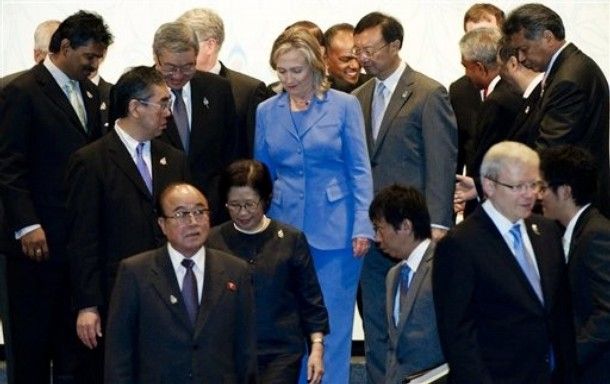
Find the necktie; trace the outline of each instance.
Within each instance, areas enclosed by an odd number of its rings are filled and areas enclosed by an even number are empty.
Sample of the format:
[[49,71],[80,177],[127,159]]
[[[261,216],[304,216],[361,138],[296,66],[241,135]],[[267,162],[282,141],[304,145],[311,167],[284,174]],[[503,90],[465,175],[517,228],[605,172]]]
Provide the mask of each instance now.
[[69,80],[65,87],[69,100],[81,123],[84,129],[87,130],[86,111],[85,113],[84,107],[78,94],[78,82],[74,80]]
[[197,281],[195,275],[193,271],[194,261],[189,259],[184,258],[181,263],[186,269],[186,273],[183,279],[182,290],[182,294],[185,305],[190,319],[192,324],[195,324],[199,307],[197,285]]
[[399,309],[396,314],[395,319],[395,324],[398,325],[400,318],[400,313],[404,311],[407,305],[407,296],[409,285],[409,280],[411,272],[410,267],[406,263],[402,265],[400,272],[399,291]]
[[515,252],[515,257],[522,270],[526,276],[530,284],[541,302],[545,302],[544,301],[540,284],[540,279],[529,257],[527,256],[520,229],[520,224],[515,224],[510,228],[510,233],[513,238],[513,248]]
[[189,125],[188,118],[184,101],[182,97],[182,89],[178,90],[172,90],[174,96],[173,110],[172,112],[174,121],[176,125],[182,144],[185,153],[188,153],[189,147]]
[[136,148],[136,165],[139,172],[148,190],[152,194],[152,178],[147,165],[146,164],[143,157],[143,151],[145,143],[140,141]]
[[374,140],[376,140],[379,132],[381,123],[385,112],[386,104],[386,91],[387,89],[383,83],[384,82],[379,82],[376,88],[375,94],[373,99],[372,112],[372,135]]

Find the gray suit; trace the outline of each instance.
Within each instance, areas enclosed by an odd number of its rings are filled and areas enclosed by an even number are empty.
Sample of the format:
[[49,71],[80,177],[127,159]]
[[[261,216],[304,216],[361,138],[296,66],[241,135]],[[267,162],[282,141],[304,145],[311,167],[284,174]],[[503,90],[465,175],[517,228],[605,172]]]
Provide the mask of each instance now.
[[434,243],[431,243],[426,250],[421,262],[412,278],[407,295],[407,308],[400,308],[399,324],[395,325],[393,313],[395,297],[400,279],[401,265],[397,265],[390,269],[386,278],[386,315],[389,332],[389,348],[386,363],[386,384],[400,384],[407,375],[438,366],[444,362],[437,330],[432,289],[432,269],[434,249]]
[[[372,139],[371,108],[376,82],[372,79],[353,92],[361,104],[365,121],[366,136],[372,171],[375,192],[394,183],[415,187],[425,195],[432,223],[448,227],[452,226],[454,179],[457,154],[457,129],[455,116],[451,107],[446,89],[439,83],[407,66],[400,78],[391,97],[381,124],[377,140]],[[385,276],[394,263],[390,258],[384,255],[374,246],[364,260],[361,278],[367,371],[367,381],[378,383],[384,379],[385,359],[388,348],[387,335],[387,324],[384,316],[385,302],[378,299],[384,296]]]

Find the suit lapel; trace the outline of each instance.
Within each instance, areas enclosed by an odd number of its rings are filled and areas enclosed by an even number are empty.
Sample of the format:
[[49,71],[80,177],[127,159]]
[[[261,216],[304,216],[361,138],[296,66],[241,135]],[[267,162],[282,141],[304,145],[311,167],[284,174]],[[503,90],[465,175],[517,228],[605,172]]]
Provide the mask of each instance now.
[[305,136],[308,131],[319,121],[326,115],[326,111],[323,104],[327,101],[328,94],[326,93],[323,100],[320,100],[315,96],[310,104],[309,108],[304,114],[304,118],[302,121],[303,125],[302,130],[299,134],[300,138],[301,137]]
[[399,80],[394,91],[391,96],[390,101],[387,107],[382,120],[377,138],[375,141],[374,148],[372,156],[374,157],[382,145],[395,117],[411,96],[413,91],[412,87],[413,81],[409,78],[412,72],[411,68],[407,66],[404,71]]
[[595,210],[591,205],[586,209],[585,209],[578,219],[575,225],[570,242],[570,246],[568,254],[568,261],[569,263],[572,259],[575,245],[583,233],[583,231],[587,223],[593,215],[593,213]]
[[394,308],[398,286],[398,278],[400,269],[396,267],[390,269],[388,273],[388,283],[386,287],[386,311],[388,324],[390,324],[389,329],[390,333],[396,333],[396,324],[394,318]]
[[192,329],[192,325],[188,316],[187,311],[182,299],[182,296],[175,273],[166,246],[158,249],[154,256],[155,259],[151,269],[152,278],[151,281],[161,300],[172,314],[182,322],[187,329]]
[[60,108],[71,122],[72,128],[76,129],[82,134],[86,136],[86,133],[77,115],[69,101],[66,95],[50,73],[43,64],[39,64],[34,67],[34,74],[41,87],[42,91],[47,95],[50,100]]
[[280,127],[285,127],[285,129],[294,139],[299,140],[299,136],[291,116],[290,106],[288,94],[287,92],[283,92],[279,97],[278,101],[276,105],[277,112],[271,115],[277,119],[274,123]]
[[138,170],[134,161],[130,155],[127,149],[121,141],[117,134],[114,130],[105,137],[106,142],[107,140],[108,153],[110,160],[114,162],[117,166],[146,198],[153,199],[147,188]]
[[402,329],[405,325],[412,311],[415,301],[423,282],[426,278],[431,268],[431,263],[434,250],[434,246],[431,243],[426,250],[424,255],[412,279],[411,283],[407,292],[406,307],[405,309],[401,309],[400,319],[398,328]]
[[162,150],[160,142],[156,139],[152,139],[151,142],[151,167],[153,186],[153,196],[159,196],[163,187],[169,185],[169,180],[174,179],[178,176],[169,174],[170,167],[169,166],[169,161],[173,160],[166,157],[166,153]]
[[215,260],[217,255],[213,251],[206,247],[206,253],[204,277],[203,293],[195,328],[195,339],[199,334],[205,325],[210,314],[219,300],[228,288],[227,286],[228,282],[224,270]]
[[95,90],[90,86],[89,81],[80,81],[79,84],[82,98],[87,117],[87,131],[89,136],[95,137],[99,137],[100,133],[101,132],[97,132],[99,128],[99,124],[96,123],[96,119],[100,118],[99,112],[100,104],[95,100],[100,100],[94,96]]
[[372,104],[373,94],[375,87],[376,82],[372,79],[363,86],[362,93],[362,101],[361,106],[363,110],[363,114],[365,125],[365,133],[369,155],[371,158],[373,153],[374,147],[374,143],[372,137]]

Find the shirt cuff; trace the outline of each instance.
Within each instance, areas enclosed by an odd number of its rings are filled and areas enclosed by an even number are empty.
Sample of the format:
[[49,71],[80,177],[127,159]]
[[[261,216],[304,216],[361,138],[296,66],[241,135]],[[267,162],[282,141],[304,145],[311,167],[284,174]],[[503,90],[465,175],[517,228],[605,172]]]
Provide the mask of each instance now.
[[25,227],[15,232],[15,239],[18,240],[22,238],[22,237],[35,230],[41,228],[41,224],[34,224]]

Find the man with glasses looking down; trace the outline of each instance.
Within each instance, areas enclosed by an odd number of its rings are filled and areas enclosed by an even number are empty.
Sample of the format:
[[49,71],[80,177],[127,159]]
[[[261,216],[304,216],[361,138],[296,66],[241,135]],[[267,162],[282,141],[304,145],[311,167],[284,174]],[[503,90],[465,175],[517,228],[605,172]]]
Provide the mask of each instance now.
[[187,180],[188,169],[184,153],[155,138],[166,128],[170,110],[170,94],[161,75],[153,68],[141,66],[132,69],[122,75],[113,89],[112,101],[113,115],[117,118],[112,131],[97,141],[79,150],[71,157],[67,172],[68,197],[67,201],[69,230],[68,252],[70,260],[74,302],[78,313],[76,324],[77,335],[84,346],[78,355],[83,367],[81,374],[87,374],[86,383],[103,383],[103,340],[109,300],[119,262],[126,257],[160,246],[165,240],[163,234],[156,224],[155,199],[170,183]]
[[208,196],[212,210],[211,217],[213,224],[222,222],[224,217],[228,219],[217,195],[217,183],[221,171],[236,158],[238,149],[238,133],[236,123],[236,113],[234,99],[229,81],[215,74],[197,71],[196,67],[199,45],[194,31],[184,23],[172,22],[161,25],[155,33],[153,44],[155,67],[162,75],[170,92],[172,117],[168,120],[168,125],[161,138],[186,154],[194,185]]

